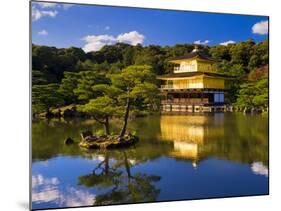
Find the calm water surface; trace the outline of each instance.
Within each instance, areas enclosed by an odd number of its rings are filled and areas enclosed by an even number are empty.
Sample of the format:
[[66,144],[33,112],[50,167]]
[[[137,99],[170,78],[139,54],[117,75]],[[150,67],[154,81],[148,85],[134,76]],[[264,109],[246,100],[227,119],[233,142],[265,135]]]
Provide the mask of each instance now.
[[[133,148],[122,150],[112,150],[104,151],[98,150],[86,151],[79,148],[77,144],[69,146],[64,145],[64,140],[68,137],[72,137],[78,144],[80,137],[80,132],[86,129],[97,131],[101,129],[100,125],[91,120],[54,120],[50,121],[42,120],[32,122],[32,209],[84,206],[155,201],[189,199],[259,194],[268,194],[268,117],[260,115],[254,116],[230,113],[219,113],[207,115],[173,116],[153,116],[135,119],[130,125],[130,130],[135,130],[140,138],[140,142]],[[112,121],[112,131],[118,131],[119,121]]]

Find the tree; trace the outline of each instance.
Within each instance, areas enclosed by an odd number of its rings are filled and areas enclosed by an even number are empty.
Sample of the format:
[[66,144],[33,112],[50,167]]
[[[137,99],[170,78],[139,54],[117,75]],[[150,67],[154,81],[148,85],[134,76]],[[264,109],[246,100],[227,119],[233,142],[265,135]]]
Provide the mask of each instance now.
[[38,113],[46,111],[48,114],[50,108],[55,106],[59,106],[63,104],[63,100],[62,96],[58,91],[59,85],[57,84],[48,84],[46,85],[34,85],[32,88],[32,112],[34,113]]
[[[108,74],[108,78],[110,79],[110,84],[97,84],[91,87],[91,91],[95,93],[100,93],[101,96],[91,100],[86,104],[77,108],[83,111],[89,113],[100,123],[104,125],[106,134],[109,134],[109,119],[114,116],[123,118],[123,125],[119,136],[119,140],[122,140],[126,132],[130,111],[134,107],[136,108],[139,103],[147,105],[154,103],[158,93],[158,87],[153,83],[155,79],[155,75],[153,74],[150,66],[129,66],[121,71],[121,73]],[[141,98],[141,101],[136,101]]]
[[76,65],[76,69],[80,71],[90,71],[101,72],[99,73],[103,72],[107,72],[110,68],[110,66],[108,62],[106,61],[102,63],[95,63],[89,59],[88,59],[83,62],[79,60]]
[[79,76],[80,76],[79,73],[71,72],[64,72],[64,78],[63,78],[59,88],[59,91],[62,95],[66,104],[76,103],[77,101],[77,97],[74,92],[75,89],[77,88]]
[[156,74],[163,74],[164,72],[164,66],[165,52],[161,47],[161,46],[154,45],[150,45],[150,46],[144,48],[139,51],[136,56],[135,63],[137,65],[148,65],[152,67],[152,71]]
[[269,50],[268,52],[269,46],[268,39],[265,39],[265,40],[259,43],[253,47],[254,51],[254,53],[259,59],[259,66],[255,66],[257,67],[261,66],[268,65],[269,61],[268,62],[269,56]]
[[237,100],[236,105],[239,106],[247,108],[256,107],[267,108],[268,106],[268,79],[267,77],[262,79],[257,82],[251,82],[245,83],[241,85],[241,89],[239,91]]
[[268,66],[261,66],[263,67],[253,69],[248,75],[248,80],[253,81],[257,81],[262,79],[263,78],[268,77],[268,73],[269,71]]
[[254,45],[255,47],[255,42],[251,39],[245,42],[241,42],[233,45],[231,45],[230,49],[231,59],[232,63],[236,64],[240,64],[245,67],[248,65],[250,57],[252,56],[254,51],[253,50]]
[[83,71],[79,73],[78,84],[77,82],[77,87],[78,88],[74,89],[74,94],[79,98],[77,99],[84,103],[90,102],[88,101],[92,99],[93,99],[99,96],[101,94],[97,92],[95,92],[92,88],[93,86],[97,84],[106,84],[109,82],[108,81],[104,75],[98,72],[92,71]]
[[123,62],[124,66],[126,66],[133,65],[134,63],[135,52],[135,48],[131,46],[129,47],[125,49],[124,48],[123,55]]
[[229,45],[227,46],[222,45],[218,45],[216,46],[215,46],[211,48],[209,53],[210,53],[213,58],[220,60],[225,60],[230,61],[231,59],[231,57],[229,51]]
[[267,77],[263,79],[262,79],[256,83],[257,94],[253,99],[253,104],[258,107],[268,107],[269,94],[268,89],[269,88],[268,83],[268,79]]
[[125,107],[123,119],[123,125],[119,136],[119,140],[122,140],[127,128],[128,120],[130,111],[132,106],[133,106],[137,99],[141,98],[145,98],[144,103],[148,103],[154,100],[157,95],[158,91],[158,87],[154,84],[155,76],[152,72],[152,68],[146,65],[140,66],[133,65],[135,66],[129,66],[123,70],[120,74],[116,74],[110,75],[112,86],[116,88],[120,91],[118,98],[120,105]]
[[116,101],[113,99],[107,96],[101,96],[91,100],[86,104],[81,106],[78,106],[78,109],[84,112],[91,114],[96,121],[104,126],[104,130],[106,135],[109,135],[110,133],[109,123],[109,119],[114,116],[118,116],[116,115],[121,112],[119,111],[120,107],[116,106]]
[[47,84],[48,82],[43,73],[37,70],[32,70],[32,85],[38,85]]
[[216,68],[218,73],[222,73],[229,76],[234,76],[240,78],[246,75],[245,68],[240,64],[234,64],[225,60],[219,63],[218,63]]
[[[118,102],[121,106],[125,107],[126,103],[125,88],[111,82],[114,77],[122,74],[126,77],[124,70],[131,65],[144,66],[148,65],[151,66],[151,72],[157,75],[165,74],[172,71],[174,65],[170,61],[171,58],[189,53],[194,49],[194,44],[179,44],[172,46],[163,46],[152,45],[143,47],[139,44],[135,46],[123,43],[117,43],[113,45],[105,46],[100,50],[93,52],[85,53],[82,49],[73,47],[67,48],[59,48],[35,45],[32,45],[32,85],[60,84],[59,92],[61,93],[66,104],[76,103],[83,104],[87,104],[91,100],[109,94],[100,89],[93,89],[94,86],[101,84],[106,84],[122,90],[123,94],[123,98],[119,97]],[[225,46],[219,45],[210,47],[200,45],[199,48],[213,57],[222,61],[217,64],[216,72],[235,77],[235,78],[225,83],[229,89],[226,95],[226,100],[230,103],[235,103],[242,84],[248,83],[247,79],[255,84],[259,81],[264,78],[268,71],[268,38],[263,41],[256,44],[253,40],[231,44]],[[130,109],[137,112],[150,106],[150,108],[154,108],[159,105],[158,99],[154,98],[147,102],[147,98],[140,94],[136,99],[130,98]],[[148,83],[160,85],[160,81],[154,78]],[[122,77],[119,82],[127,83]]]
[[32,68],[38,70],[42,72],[47,76],[51,75],[53,76],[49,79],[53,79],[49,81],[49,83],[58,82],[63,78],[63,73],[66,71],[71,72],[75,72],[79,71],[75,68],[78,61],[85,61],[86,57],[85,52],[81,48],[77,48],[73,47],[60,49],[53,47],[34,45],[33,43],[32,48]]
[[255,68],[256,67],[260,66],[260,61],[258,56],[254,54],[254,55],[251,56],[248,64],[248,69],[251,70]]

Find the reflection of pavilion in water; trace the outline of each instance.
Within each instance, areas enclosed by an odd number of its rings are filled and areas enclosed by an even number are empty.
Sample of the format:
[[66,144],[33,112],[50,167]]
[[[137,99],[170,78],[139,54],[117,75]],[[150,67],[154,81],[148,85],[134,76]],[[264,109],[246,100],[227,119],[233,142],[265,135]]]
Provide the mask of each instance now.
[[224,119],[223,114],[219,113],[211,116],[203,116],[198,115],[190,116],[161,116],[160,122],[161,134],[161,139],[167,141],[173,141],[174,149],[170,156],[182,159],[188,159],[192,160],[193,167],[196,167],[199,160],[206,156],[207,143],[213,141],[218,140],[218,138],[224,136],[224,130],[223,123]]

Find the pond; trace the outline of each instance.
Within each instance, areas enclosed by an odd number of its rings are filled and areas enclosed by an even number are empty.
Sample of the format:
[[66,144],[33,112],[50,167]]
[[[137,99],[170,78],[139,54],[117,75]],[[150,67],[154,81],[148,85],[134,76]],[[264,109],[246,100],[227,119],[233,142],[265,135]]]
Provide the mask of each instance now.
[[[260,115],[245,115],[241,113],[215,113],[213,114],[198,114],[179,116],[152,116],[134,119],[129,122],[129,130],[136,132],[140,140],[135,147],[121,150],[82,150],[75,144],[68,146],[63,143],[67,137],[73,138],[78,144],[80,137],[80,132],[87,129],[94,132],[102,129],[101,125],[90,119],[86,120],[76,119],[68,120],[38,120],[32,122],[32,209],[85,206],[175,200],[239,196],[268,194],[268,116]],[[114,120],[111,124],[112,131],[118,131],[121,122]]]

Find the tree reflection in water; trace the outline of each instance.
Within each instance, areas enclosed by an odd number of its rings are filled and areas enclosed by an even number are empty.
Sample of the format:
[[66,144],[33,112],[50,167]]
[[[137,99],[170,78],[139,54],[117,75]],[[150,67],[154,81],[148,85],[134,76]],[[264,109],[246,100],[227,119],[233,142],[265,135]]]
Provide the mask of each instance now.
[[131,169],[133,166],[132,162],[129,161],[126,151],[117,151],[119,157],[114,157],[115,162],[111,164],[110,159],[110,151],[104,151],[104,160],[99,163],[96,167],[91,174],[86,175],[78,177],[79,183],[77,184],[89,187],[94,187],[100,189],[110,189],[102,194],[96,196],[95,200],[94,205],[103,205],[125,203],[147,202],[151,201],[155,201],[160,192],[160,189],[156,188],[153,183],[160,181],[161,177],[154,175],[148,175],[144,173],[132,173]]

